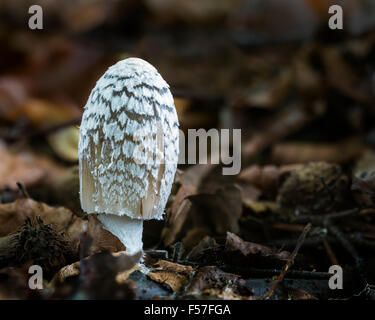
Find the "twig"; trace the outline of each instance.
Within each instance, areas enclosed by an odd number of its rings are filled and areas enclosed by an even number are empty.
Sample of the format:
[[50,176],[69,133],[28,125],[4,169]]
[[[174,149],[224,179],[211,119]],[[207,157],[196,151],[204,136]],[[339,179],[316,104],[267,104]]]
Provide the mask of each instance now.
[[24,198],[30,198],[30,196],[26,188],[22,183],[18,182],[16,182],[16,184],[19,189],[21,193]]
[[299,238],[296,246],[292,253],[288,259],[282,271],[279,275],[275,280],[270,288],[265,294],[263,298],[265,299],[269,299],[274,293],[278,285],[283,279],[285,275],[289,269],[294,263],[294,259],[295,259],[307,235],[311,228],[311,223],[308,223],[305,227],[302,233]]
[[329,243],[326,238],[322,238],[322,241],[328,256],[332,265],[339,265],[338,260],[331,247]]
[[[296,246],[298,239],[296,238],[291,239],[287,238],[280,238],[282,239],[278,239],[266,242],[266,245],[276,247],[290,248],[294,248]],[[316,248],[318,246],[322,243],[322,238],[327,236],[321,235],[315,235],[317,236],[312,236],[306,239],[305,238],[304,246],[312,246]],[[330,243],[332,243],[332,241],[338,241],[333,237],[328,237],[332,239],[329,239]]]
[[357,234],[354,234],[353,240],[357,245],[365,247],[368,249],[375,250],[375,241],[364,239],[362,235],[359,233],[355,233]]
[[315,225],[320,225],[326,228],[338,241],[349,253],[355,261],[355,265],[358,271],[360,277],[365,287],[368,284],[364,262],[364,261],[360,256],[356,249],[340,230],[339,228],[332,223],[332,220],[339,218],[341,218],[355,214],[359,212],[358,207],[353,209],[347,210],[340,212],[336,212],[328,214],[321,216],[301,216],[296,219],[299,223],[305,221],[309,221]]
[[272,226],[272,228],[277,229],[283,231],[297,232],[299,233],[303,231],[305,226],[302,224],[297,224],[279,223],[274,223]]
[[356,214],[359,212],[358,208],[354,208],[352,209],[346,210],[338,212],[335,212],[323,215],[302,215],[297,217],[294,222],[301,223],[305,223],[310,222],[314,224],[314,225],[318,225],[322,226],[325,225],[328,220],[332,219],[336,219],[345,217]]
[[[255,278],[270,278],[278,275],[283,271],[279,269],[264,269],[251,267],[231,266],[219,266],[222,271],[239,274],[243,276]],[[327,272],[322,272],[302,270],[303,271],[297,270],[289,270],[287,274],[287,278],[294,279],[300,279],[298,280],[307,279],[315,279],[313,280],[322,279],[328,279],[333,275]],[[182,261],[181,260],[180,264],[191,264]],[[197,263],[193,265],[201,265]]]
[[358,270],[359,275],[365,287],[368,283],[364,264],[364,261],[360,256],[356,249],[344,235],[339,228],[335,226],[329,221],[327,221],[326,224],[327,229],[336,237],[341,244],[350,254],[355,261],[356,267]]
[[172,258],[171,260],[174,262],[177,262],[181,256],[183,248],[182,249],[182,244],[181,242],[177,242],[171,247],[173,247]]

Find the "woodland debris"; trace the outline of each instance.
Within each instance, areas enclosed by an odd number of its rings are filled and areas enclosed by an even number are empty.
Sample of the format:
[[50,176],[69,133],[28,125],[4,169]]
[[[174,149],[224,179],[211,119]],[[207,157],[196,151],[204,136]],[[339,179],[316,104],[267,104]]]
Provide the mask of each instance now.
[[245,280],[238,276],[233,274],[224,272],[218,268],[213,266],[206,266],[198,269],[197,272],[191,281],[189,286],[187,289],[187,294],[192,295],[206,295],[223,299],[249,299],[253,295],[251,288],[247,284]]
[[264,296],[265,299],[269,299],[273,294],[276,288],[281,281],[282,281],[290,267],[294,264],[294,260],[296,257],[300,248],[302,245],[307,235],[311,228],[311,224],[307,224],[305,228],[299,238],[297,244],[295,248],[288,258],[286,263],[282,271],[278,277],[274,280],[274,282],[267,293]]
[[63,207],[54,208],[40,202],[30,199],[17,199],[16,201],[8,204],[0,204],[0,236],[5,236],[15,232],[22,226],[27,218],[33,218],[40,217],[45,224],[52,225],[57,232],[63,232],[72,245],[72,249],[77,252],[78,248],[80,234],[86,230],[96,235],[92,248],[90,253],[99,251],[103,249],[108,249],[112,251],[117,251],[125,248],[120,244],[118,239],[113,236],[107,231],[102,228],[100,223],[93,217],[89,217],[86,221],[73,215],[71,211]]
[[150,279],[159,283],[166,285],[171,288],[174,293],[180,291],[187,282],[194,270],[191,266],[186,266],[164,260],[160,260],[152,265],[152,269],[147,275]]
[[324,162],[311,162],[291,172],[279,190],[277,201],[279,212],[287,217],[297,216],[302,214],[327,213],[342,205],[347,196],[348,190],[348,178],[343,173],[341,167],[335,164],[331,164]]

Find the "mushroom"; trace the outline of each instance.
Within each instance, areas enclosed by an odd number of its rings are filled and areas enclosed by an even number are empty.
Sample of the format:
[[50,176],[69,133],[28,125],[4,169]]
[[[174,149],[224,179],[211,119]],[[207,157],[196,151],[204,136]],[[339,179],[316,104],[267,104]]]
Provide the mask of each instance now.
[[80,201],[83,211],[89,214],[97,214],[102,226],[120,239],[128,252],[132,254],[142,250],[143,245],[142,240],[143,220],[154,219],[162,219],[177,167],[179,143],[179,125],[173,97],[166,82],[152,65],[140,58],[128,58],[117,63],[109,68],[97,82],[86,103],[80,128],[79,147]]

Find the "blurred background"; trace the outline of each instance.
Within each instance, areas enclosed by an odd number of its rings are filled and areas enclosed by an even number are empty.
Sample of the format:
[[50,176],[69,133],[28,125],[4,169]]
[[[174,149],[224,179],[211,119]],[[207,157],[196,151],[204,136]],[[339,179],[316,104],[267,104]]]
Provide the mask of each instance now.
[[[351,164],[365,154],[373,160],[372,148],[375,143],[374,107],[375,75],[374,49],[375,41],[375,3],[370,0],[260,0],[70,0],[62,1],[0,0],[0,146],[1,150],[0,189],[13,191],[19,180],[36,197],[50,203],[66,203],[76,192],[77,184],[62,202],[49,192],[54,188],[39,192],[37,185],[54,182],[77,162],[78,125],[88,96],[96,81],[108,67],[121,59],[132,56],[141,57],[154,65],[171,86],[182,129],[193,128],[241,128],[243,168],[253,163],[282,165],[321,160],[343,164]],[[329,30],[328,25],[328,8],[334,4],[342,5],[344,12],[344,30]],[[39,4],[43,10],[43,30],[29,30],[29,6]]]
[[[171,249],[176,243],[191,251],[203,238],[217,250],[216,243],[205,236],[216,236],[223,240],[228,231],[255,242],[281,246],[276,232],[293,237],[303,230],[304,226],[275,223],[299,212],[328,213],[337,210],[356,208],[361,209],[362,220],[349,220],[343,229],[358,231],[367,239],[375,239],[373,219],[375,198],[375,0],[49,0],[0,0],[0,199],[5,209],[0,210],[0,237],[14,232],[30,212],[49,212],[41,202],[18,206],[14,199],[29,197],[52,206],[61,205],[71,210],[81,225],[86,224],[76,217],[83,217],[78,198],[78,144],[79,126],[84,105],[94,84],[110,65],[128,57],[140,57],[154,65],[171,87],[182,130],[201,128],[242,129],[242,171],[237,177],[223,177],[220,170],[210,167],[181,167],[176,177],[177,192],[174,188],[169,202],[165,221],[145,223],[145,248]],[[315,255],[314,269],[326,271],[329,265],[338,263],[326,241],[322,247],[320,238],[310,246]],[[341,5],[344,13],[344,30],[332,30],[328,28],[329,7],[336,4]],[[40,5],[43,10],[43,30],[30,30],[28,26],[30,5]],[[91,232],[97,240],[96,247],[120,250],[114,242],[104,241],[95,232]],[[323,161],[298,171],[293,170],[310,161]],[[74,238],[77,244],[83,227],[74,229]],[[72,227],[70,210],[63,227]],[[373,252],[366,252],[370,264],[374,265]],[[63,212],[48,215],[60,221]],[[292,171],[291,177],[283,185],[283,178]],[[356,262],[345,254],[342,261]],[[11,218],[20,220],[10,226]],[[374,249],[374,243],[363,242]],[[216,173],[207,175],[212,168]]]
[[[0,150],[1,154],[0,175],[0,189],[11,193],[17,189],[16,182],[21,182],[35,198],[51,203],[61,203],[79,212],[77,197],[77,158],[78,128],[83,107],[96,81],[108,67],[119,60],[132,56],[141,57],[154,65],[171,86],[182,129],[193,128],[242,128],[242,163],[243,169],[253,163],[284,165],[318,161],[334,162],[347,166],[362,160],[374,166],[375,122],[374,96],[375,90],[375,2],[370,0],[282,0],[102,0],[56,1],[0,0]],[[342,5],[344,13],[344,30],[330,30],[328,8],[334,4]],[[43,30],[29,30],[29,6],[39,4],[43,10]],[[254,191],[254,184],[251,180],[247,197],[257,198],[263,193]],[[74,187],[67,183],[66,168],[72,170]],[[6,203],[8,194],[3,192],[2,201]],[[66,185],[67,192],[60,191]],[[355,172],[357,167],[349,167]]]

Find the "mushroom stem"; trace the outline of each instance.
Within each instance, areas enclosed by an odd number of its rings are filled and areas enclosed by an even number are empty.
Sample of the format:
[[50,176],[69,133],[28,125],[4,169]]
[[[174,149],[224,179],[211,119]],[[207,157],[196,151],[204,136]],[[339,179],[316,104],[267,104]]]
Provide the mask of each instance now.
[[127,216],[119,216],[111,214],[99,214],[98,217],[104,228],[116,236],[126,247],[126,251],[133,255],[134,254],[142,250],[143,245],[142,238],[143,224],[143,220],[139,219],[133,219]]

